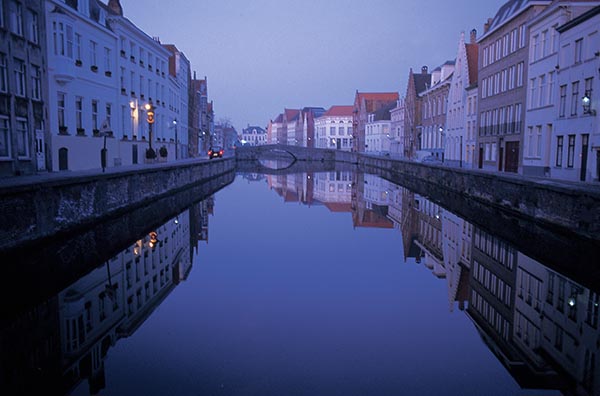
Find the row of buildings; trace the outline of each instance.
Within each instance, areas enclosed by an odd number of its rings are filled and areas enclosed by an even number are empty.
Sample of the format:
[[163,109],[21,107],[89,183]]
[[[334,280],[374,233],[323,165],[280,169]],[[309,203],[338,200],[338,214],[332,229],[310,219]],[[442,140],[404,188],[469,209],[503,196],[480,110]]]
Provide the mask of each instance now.
[[527,253],[512,244],[406,188],[374,175],[337,171],[333,172],[267,176],[267,185],[287,203],[298,203],[315,207],[324,207],[333,213],[347,213],[352,216],[352,226],[396,230],[402,234],[404,262],[424,265],[435,277],[447,283],[449,311],[453,311],[457,308],[469,317],[481,338],[522,388],[559,390],[566,395],[598,395],[600,382],[598,367],[600,356],[598,339],[600,298],[597,292],[557,270],[556,263],[539,262],[532,254],[533,250]]
[[328,148],[387,155],[418,161],[428,160],[454,166],[586,182],[597,182],[600,177],[600,127],[597,114],[600,73],[600,1],[547,0],[543,1],[509,0],[485,23],[481,37],[474,29],[467,35],[460,33],[455,60],[449,60],[432,70],[425,66],[417,71],[409,70],[407,85],[402,97],[396,92],[356,93],[353,106],[333,106],[327,111],[321,108],[315,113],[314,108],[286,109],[267,125],[265,142]]
[[151,37],[125,17],[119,0],[109,0],[107,5],[99,0],[0,0],[0,176],[27,174],[42,171],[74,170],[135,164],[157,156],[163,160],[193,157],[206,150],[214,138],[213,105],[208,99],[207,79],[198,79],[184,53],[173,44],[164,44],[156,37]]

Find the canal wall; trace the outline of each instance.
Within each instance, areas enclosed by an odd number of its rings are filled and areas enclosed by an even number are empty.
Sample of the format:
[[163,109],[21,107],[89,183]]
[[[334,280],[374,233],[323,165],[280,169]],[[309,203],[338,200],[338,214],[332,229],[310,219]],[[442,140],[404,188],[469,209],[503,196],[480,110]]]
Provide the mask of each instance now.
[[126,169],[112,168],[105,173],[92,172],[71,173],[63,175],[50,174],[37,176],[30,179],[16,180],[20,184],[0,183],[0,251],[55,235],[73,232],[112,216],[119,216],[139,207],[149,204],[165,196],[207,181],[226,173],[235,171],[235,158],[227,158],[211,161],[189,161],[172,164],[155,164]]
[[600,239],[600,185],[596,184],[569,182],[539,178],[528,178],[513,174],[489,172],[436,165],[337,150],[307,148],[291,146],[273,145],[269,146],[247,147],[237,151],[238,166],[248,167],[247,162],[268,158],[270,150],[285,150],[294,156],[297,161],[322,162],[331,161],[356,165],[359,171],[381,175],[427,197],[431,191],[447,191],[478,203],[490,205],[514,216],[519,216],[555,228],[566,229],[588,238]]

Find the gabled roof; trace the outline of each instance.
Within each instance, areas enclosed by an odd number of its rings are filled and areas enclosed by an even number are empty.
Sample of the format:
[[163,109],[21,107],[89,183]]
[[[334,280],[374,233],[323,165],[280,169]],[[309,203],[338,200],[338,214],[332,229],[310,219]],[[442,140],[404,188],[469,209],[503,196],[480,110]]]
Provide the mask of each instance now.
[[374,93],[365,93],[357,92],[358,98],[360,100],[364,99],[368,101],[370,100],[377,101],[394,101],[398,100],[399,96],[397,92]]
[[323,115],[324,116],[330,116],[351,117],[353,114],[353,106],[351,105],[334,105],[329,108]]
[[286,122],[294,121],[298,119],[300,114],[300,110],[296,109],[284,109],[285,119],[288,121]]
[[478,79],[478,51],[479,47],[478,44],[466,44],[466,49],[467,63],[469,74],[469,86],[472,84],[477,83]]
[[414,84],[417,95],[418,94],[426,90],[431,80],[431,74],[414,73],[413,76]]
[[391,120],[391,115],[390,110],[396,107],[396,102],[395,102],[384,106],[373,113],[375,113],[375,121]]
[[281,112],[275,119],[273,122],[274,123],[282,123],[283,121],[283,115]]

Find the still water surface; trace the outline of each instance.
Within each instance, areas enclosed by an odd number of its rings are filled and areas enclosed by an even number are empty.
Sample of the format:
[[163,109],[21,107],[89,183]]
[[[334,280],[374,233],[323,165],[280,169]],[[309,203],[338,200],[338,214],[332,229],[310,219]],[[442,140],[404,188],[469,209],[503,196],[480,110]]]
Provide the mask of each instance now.
[[[65,394],[152,395],[558,395],[568,390],[584,395],[597,393],[598,323],[598,294],[563,276],[424,198],[376,176],[341,172],[279,176],[239,175],[234,183],[170,220],[153,233],[130,243],[130,247],[63,290],[44,305],[53,312],[43,325],[52,335],[40,377]],[[31,376],[27,369],[17,369],[14,375]],[[14,387],[21,379],[6,379]]]

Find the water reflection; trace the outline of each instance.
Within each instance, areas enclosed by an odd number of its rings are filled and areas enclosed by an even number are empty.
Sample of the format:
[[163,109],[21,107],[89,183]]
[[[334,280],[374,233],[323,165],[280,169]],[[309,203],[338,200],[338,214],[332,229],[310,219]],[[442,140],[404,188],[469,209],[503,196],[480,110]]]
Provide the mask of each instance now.
[[[586,281],[567,277],[554,266],[541,263],[512,244],[479,225],[476,219],[464,219],[425,197],[378,176],[347,171],[270,175],[244,174],[243,178],[254,185],[263,183],[285,203],[327,208],[328,212],[349,216],[355,229],[376,229],[401,233],[403,262],[421,266],[434,276],[431,282],[446,282],[448,311],[464,313],[472,322],[484,343],[522,388],[559,390],[565,394],[600,395],[598,362],[600,343],[598,328],[599,299],[598,290],[585,285]],[[13,394],[30,394],[34,392],[66,394],[84,382],[90,394],[96,394],[107,387],[105,363],[115,345],[134,334],[179,283],[186,280],[200,251],[199,241],[209,241],[209,218],[215,207],[211,197],[191,206],[134,241],[128,241],[128,246],[52,297],[23,312],[3,318],[0,333],[2,356],[2,388]]]
[[8,320],[3,318],[1,334],[2,346],[3,388],[10,394],[20,394],[27,395],[38,392],[57,394],[67,393],[84,380],[88,382],[89,394],[96,394],[105,387],[104,361],[111,348],[121,339],[131,336],[179,283],[186,280],[191,270],[193,256],[198,254],[198,241],[208,241],[208,219],[213,210],[213,198],[211,197],[192,206],[132,243],[128,247],[69,286],[47,301]]

